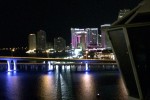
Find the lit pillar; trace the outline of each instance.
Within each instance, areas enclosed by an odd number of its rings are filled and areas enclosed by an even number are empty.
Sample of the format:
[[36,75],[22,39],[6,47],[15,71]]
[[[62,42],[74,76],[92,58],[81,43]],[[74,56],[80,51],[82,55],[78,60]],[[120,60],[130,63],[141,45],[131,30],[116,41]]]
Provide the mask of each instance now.
[[53,70],[53,66],[51,65],[51,61],[48,61],[48,71],[51,70]]
[[15,72],[16,70],[16,65],[17,61],[15,60],[13,60],[13,66],[14,64],[13,69]]
[[7,71],[11,71],[11,60],[7,60],[7,63],[8,67]]
[[88,63],[87,62],[85,63],[86,71],[88,71]]

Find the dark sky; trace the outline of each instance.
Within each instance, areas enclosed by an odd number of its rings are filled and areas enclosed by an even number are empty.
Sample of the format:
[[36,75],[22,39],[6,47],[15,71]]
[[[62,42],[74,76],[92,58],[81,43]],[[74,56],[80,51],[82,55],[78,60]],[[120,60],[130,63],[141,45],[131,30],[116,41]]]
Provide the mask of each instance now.
[[133,9],[142,0],[70,0],[66,1],[62,0],[33,0],[35,1],[29,0],[1,0],[0,3],[0,47],[18,47],[24,46],[22,47],[28,46],[28,35],[31,33],[35,33],[40,30],[42,29],[42,30],[46,31],[47,37],[47,41],[53,42],[53,38],[58,38],[56,37],[60,36],[67,40],[67,43],[70,43],[71,34],[70,29],[71,27],[75,28],[79,28],[94,27],[99,28],[103,24],[110,24],[117,20],[118,13],[120,9]]

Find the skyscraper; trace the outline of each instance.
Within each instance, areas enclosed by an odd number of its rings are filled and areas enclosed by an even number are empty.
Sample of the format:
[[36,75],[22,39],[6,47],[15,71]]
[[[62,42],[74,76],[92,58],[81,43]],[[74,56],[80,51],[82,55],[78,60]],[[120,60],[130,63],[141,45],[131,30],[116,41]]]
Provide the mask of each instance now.
[[72,44],[72,48],[76,49],[80,49],[84,50],[90,48],[97,48],[98,44],[98,28],[87,28],[83,29],[75,28],[71,28],[71,36]]
[[29,34],[28,38],[29,50],[36,50],[36,35],[34,34]]
[[37,33],[37,50],[40,51],[45,51],[46,49],[46,32],[42,30],[39,30]]
[[64,49],[65,51],[66,45],[66,41],[61,37],[57,37],[59,38],[55,38],[54,41],[54,49],[59,52],[63,51]]
[[86,39],[87,35],[87,31],[86,33],[85,29],[73,28],[71,28],[71,38],[72,44],[72,48],[77,49],[86,49],[87,45],[86,47],[87,37]]
[[87,42],[88,44],[87,43],[88,48],[97,48],[98,44],[98,28],[87,28],[85,29],[87,32]]

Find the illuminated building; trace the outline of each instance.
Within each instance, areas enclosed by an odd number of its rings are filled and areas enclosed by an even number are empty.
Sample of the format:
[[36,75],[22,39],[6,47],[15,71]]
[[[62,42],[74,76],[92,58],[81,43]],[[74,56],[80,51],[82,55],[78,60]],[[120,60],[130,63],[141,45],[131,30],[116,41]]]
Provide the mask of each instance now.
[[130,10],[128,9],[122,9],[124,10],[120,10],[118,15],[118,19],[122,18],[124,16],[128,13],[129,13]]
[[61,51],[65,50],[66,46],[66,41],[61,37],[57,37],[59,38],[55,38],[54,41],[54,49],[59,52],[63,52]]
[[[74,49],[82,49],[82,48],[86,47],[86,44],[85,43],[86,43],[86,34],[88,33],[84,29],[78,29],[78,28],[71,28],[71,40],[72,40],[72,48],[74,48]],[[83,41],[84,40],[84,41]],[[84,46],[83,46],[84,45]],[[82,46],[83,46],[83,47]]]
[[105,25],[101,25],[101,47],[104,49],[111,49],[110,41],[108,39],[106,35],[107,31],[107,30],[110,26],[110,24],[103,24]]
[[29,46],[29,50],[36,50],[36,35],[34,34],[29,34],[28,39]]
[[71,28],[71,36],[72,44],[72,48],[76,49],[80,49],[84,50],[90,48],[96,48],[98,45],[98,28],[87,28],[83,29],[75,28]]
[[37,49],[38,51],[42,51],[46,50],[46,32],[42,30],[41,30],[37,32]]
[[87,43],[88,48],[97,48],[98,44],[98,28],[87,28],[85,29],[87,32],[87,42],[88,44]]
[[29,48],[27,52],[25,53],[35,53],[36,47],[36,35],[34,34],[29,34],[28,37],[28,46],[29,44],[28,48]]

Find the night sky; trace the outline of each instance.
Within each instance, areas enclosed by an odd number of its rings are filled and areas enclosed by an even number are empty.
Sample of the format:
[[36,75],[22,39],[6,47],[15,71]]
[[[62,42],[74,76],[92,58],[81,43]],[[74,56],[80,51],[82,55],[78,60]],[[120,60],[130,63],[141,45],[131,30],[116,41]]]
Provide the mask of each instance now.
[[93,28],[95,27],[100,29],[101,24],[110,24],[117,20],[118,13],[120,9],[132,9],[136,6],[138,5],[141,0],[66,0],[68,1],[60,0],[33,0],[35,1],[29,0],[1,0],[0,3],[0,47],[24,47],[28,46],[28,35],[31,33],[36,33],[37,31],[42,30],[46,31],[47,37],[47,41],[52,42],[53,44],[53,39],[58,37],[59,36],[63,37],[67,42],[68,45],[70,42],[71,35],[70,28],[86,28],[90,27]]

